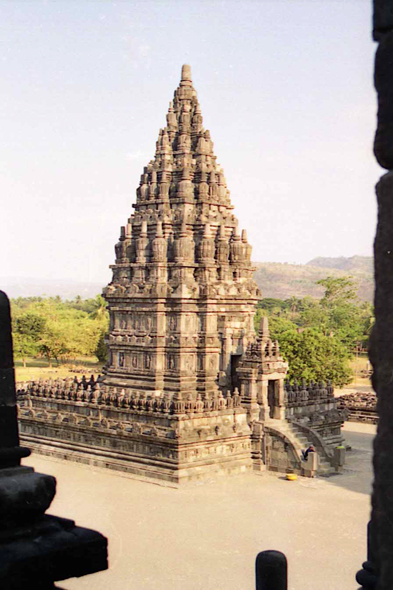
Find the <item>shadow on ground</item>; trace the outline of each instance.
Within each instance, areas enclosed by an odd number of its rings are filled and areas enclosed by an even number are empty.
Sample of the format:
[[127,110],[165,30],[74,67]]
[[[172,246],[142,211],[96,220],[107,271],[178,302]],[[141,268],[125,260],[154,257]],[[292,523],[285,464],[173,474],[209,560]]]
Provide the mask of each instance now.
[[376,430],[375,426],[356,423],[345,423],[343,432],[346,442],[351,448],[346,454],[346,462],[343,473],[330,476],[326,478],[326,481],[333,485],[341,487],[358,493],[370,495],[372,490],[373,472],[372,464],[373,442]]

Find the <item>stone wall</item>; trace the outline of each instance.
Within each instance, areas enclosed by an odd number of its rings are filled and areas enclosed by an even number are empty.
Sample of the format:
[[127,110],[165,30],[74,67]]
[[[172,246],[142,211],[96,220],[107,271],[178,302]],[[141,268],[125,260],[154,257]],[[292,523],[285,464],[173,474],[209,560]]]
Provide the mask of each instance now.
[[308,383],[303,379],[300,384],[296,379],[293,384],[286,382],[284,387],[286,404],[286,418],[290,419],[296,417],[309,416],[318,411],[328,411],[336,407],[334,395],[334,389],[330,381],[328,383],[311,381]]
[[282,472],[288,469],[301,473],[300,453],[309,444],[319,445],[319,452],[328,460],[332,449],[342,442],[341,425],[345,416],[342,410],[337,410],[331,386],[309,383],[286,385],[284,399],[287,419],[262,421],[252,419],[254,411],[263,415],[263,408],[257,404],[252,413],[246,389],[242,386],[242,396],[238,391],[206,395],[202,401],[200,394],[195,401],[191,394],[183,397],[180,393],[148,395],[143,391],[123,389],[102,385],[93,378],[75,378],[30,382],[17,384],[17,394],[21,435],[31,448],[41,453],[131,473],[143,478],[152,478],[174,484],[213,475],[239,473],[252,469],[260,471],[266,469]]
[[132,473],[173,483],[198,479],[210,474],[224,474],[244,472],[252,468],[250,433],[246,410],[240,406],[240,398],[238,394],[223,396],[221,392],[212,398],[183,401],[181,395],[148,396],[144,394],[115,392],[92,381],[79,382],[75,380],[18,384],[17,389],[21,437],[34,449],[41,453]]
[[280,473],[293,472],[301,475],[302,473],[300,461],[295,449],[288,439],[285,439],[281,433],[276,433],[270,429],[266,429],[264,439],[264,457],[265,461],[269,466],[269,471],[272,471]]

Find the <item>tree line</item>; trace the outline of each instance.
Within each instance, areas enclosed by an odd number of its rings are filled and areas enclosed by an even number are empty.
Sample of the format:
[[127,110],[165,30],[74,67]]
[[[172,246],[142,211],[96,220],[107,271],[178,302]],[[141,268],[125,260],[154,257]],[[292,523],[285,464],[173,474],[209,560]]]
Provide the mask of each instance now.
[[269,298],[262,299],[259,303],[255,317],[255,326],[257,330],[262,316],[268,316],[271,338],[278,341],[284,358],[289,362],[289,380],[300,379],[319,381],[331,380],[334,385],[342,386],[351,382],[353,375],[350,363],[355,353],[367,350],[371,330],[374,320],[373,306],[368,302],[360,302],[356,295],[356,285],[352,277],[329,277],[316,281],[326,289],[324,295],[320,300],[309,297],[300,298],[292,297],[285,300]]
[[107,352],[104,340],[109,324],[109,319],[105,300],[99,294],[95,298],[83,300],[79,295],[75,299],[63,301],[59,296],[46,298],[40,297],[32,297],[11,299],[14,356],[22,360],[25,367],[27,357],[46,357],[50,367],[53,359],[58,363],[81,356],[90,356],[95,355],[99,361],[105,361]]
[[[264,298],[259,302],[255,317],[255,327],[258,332],[261,316],[268,316],[271,338],[278,341],[283,355],[289,364],[289,380],[302,379],[318,381],[331,380],[337,387],[351,382],[352,376],[350,361],[356,351],[367,349],[371,329],[374,320],[373,307],[369,302],[360,302],[356,296],[356,285],[351,277],[328,277],[317,282],[325,288],[324,296],[319,300],[310,297],[282,299]],[[15,357],[23,361],[24,366],[28,357],[46,357],[50,366],[52,359],[58,362],[84,356],[96,356],[99,361],[105,362],[107,353],[105,338],[110,324],[105,300],[98,295],[91,299],[83,299],[79,296],[72,300],[63,301],[60,297],[32,297],[11,299],[14,349]]]

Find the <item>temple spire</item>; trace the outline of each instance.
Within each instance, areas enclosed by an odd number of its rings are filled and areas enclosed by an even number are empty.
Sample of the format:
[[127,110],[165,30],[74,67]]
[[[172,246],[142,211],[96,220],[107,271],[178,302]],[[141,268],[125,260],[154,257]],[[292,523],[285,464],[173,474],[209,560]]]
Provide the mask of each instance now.
[[262,316],[260,324],[260,328],[259,332],[260,338],[264,341],[270,339],[269,324],[268,319],[266,316]]
[[191,69],[190,65],[185,64],[182,66],[181,77],[181,81],[192,81],[191,70]]

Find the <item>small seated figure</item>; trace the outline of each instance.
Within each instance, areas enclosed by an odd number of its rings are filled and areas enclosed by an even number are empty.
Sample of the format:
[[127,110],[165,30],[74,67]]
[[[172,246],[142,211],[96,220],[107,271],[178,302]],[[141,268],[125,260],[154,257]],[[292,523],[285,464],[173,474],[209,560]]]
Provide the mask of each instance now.
[[312,452],[316,452],[314,447],[315,446],[311,445],[304,451],[302,449],[303,460],[307,462],[308,454]]

